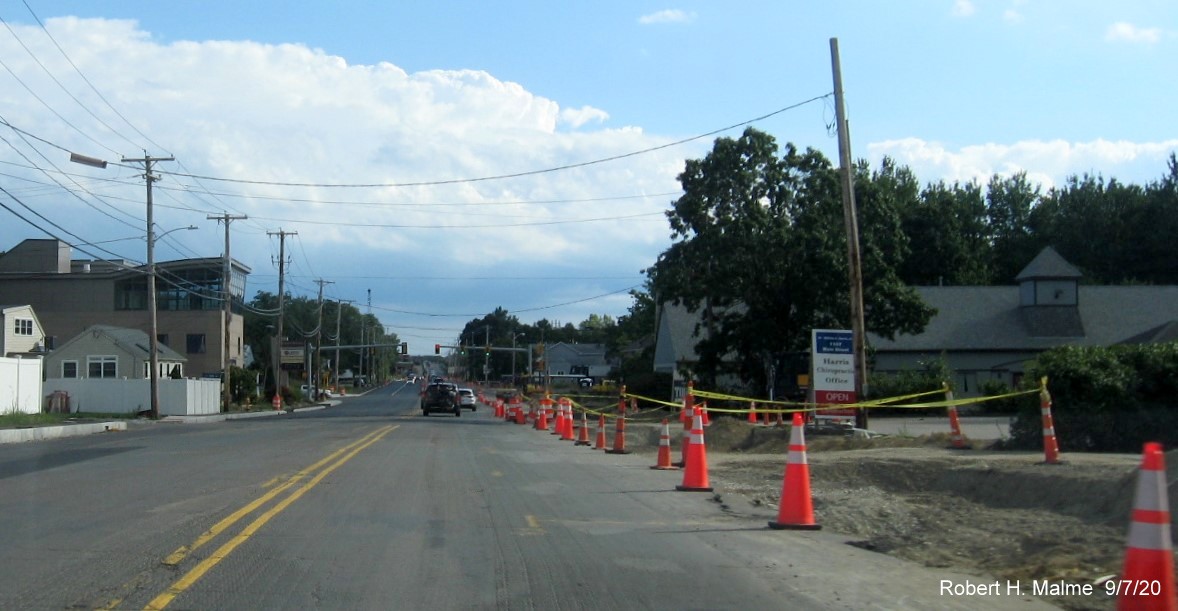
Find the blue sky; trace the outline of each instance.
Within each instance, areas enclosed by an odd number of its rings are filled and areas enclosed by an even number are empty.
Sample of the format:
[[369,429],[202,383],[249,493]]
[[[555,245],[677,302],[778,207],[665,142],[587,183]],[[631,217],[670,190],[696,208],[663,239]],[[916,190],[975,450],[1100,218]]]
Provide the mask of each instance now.
[[[711,137],[615,161],[507,179],[474,181],[468,179],[529,172],[617,156],[712,132],[831,92],[830,37],[839,38],[854,156],[877,164],[886,154],[909,166],[923,182],[980,180],[1021,170],[1048,188],[1085,171],[1140,184],[1159,178],[1178,143],[1173,58],[1178,56],[1178,4],[1162,0],[1125,3],[1016,0],[798,3],[500,2],[52,2],[4,0],[0,4],[0,117],[39,139],[25,139],[0,124],[0,187],[85,241],[121,240],[143,225],[142,183],[132,168],[113,166],[104,171],[64,163],[61,148],[114,161],[124,156],[174,155],[178,162],[159,165],[164,174],[156,217],[161,231],[195,223],[201,230],[172,233],[160,244],[159,259],[221,255],[220,229],[204,217],[225,211],[251,216],[234,227],[233,255],[253,268],[247,291],[277,290],[275,230],[298,231],[288,245],[292,260],[291,292],[312,296],[316,277],[328,280],[327,296],[365,303],[370,288],[374,313],[418,353],[453,340],[464,322],[502,306],[529,323],[541,318],[577,324],[591,313],[624,315],[630,289],[670,241],[661,211],[675,198],[683,160],[706,154]],[[753,124],[779,139],[837,157],[832,103],[820,99]],[[0,251],[43,233],[0,210]],[[127,260],[145,259],[142,239],[103,244]]]

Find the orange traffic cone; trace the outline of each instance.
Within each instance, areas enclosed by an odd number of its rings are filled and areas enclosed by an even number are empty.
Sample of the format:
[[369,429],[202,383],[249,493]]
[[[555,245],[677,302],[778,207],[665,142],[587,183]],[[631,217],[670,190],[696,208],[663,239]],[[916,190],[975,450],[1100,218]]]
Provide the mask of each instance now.
[[614,441],[614,445],[612,449],[606,450],[606,453],[613,454],[629,454],[630,452],[625,449],[625,423],[626,419],[624,414],[617,417]]
[[790,436],[790,442],[777,520],[767,524],[774,529],[786,529],[817,530],[821,528],[815,521],[813,512],[808,465],[806,454],[804,436],[804,421],[801,412],[794,412]]
[[668,420],[665,417],[662,422],[662,428],[660,436],[657,463],[656,465],[651,467],[651,469],[666,470],[676,470],[680,468],[673,465],[671,459],[670,437]]
[[675,488],[680,491],[702,491],[709,492],[714,489],[709,485],[705,443],[701,409],[697,407],[693,419],[684,474],[683,483]]
[[272,400],[272,404],[273,410],[277,411],[281,410],[282,404],[282,400],[280,395],[276,393]]
[[560,401],[565,413],[564,424],[564,428],[561,433],[560,440],[575,440],[574,431],[574,417],[570,400],[562,397]]
[[711,421],[709,415],[706,401],[700,405],[700,410],[702,414],[702,422],[705,427],[711,425]]
[[1123,568],[1117,583],[1131,586],[1123,591],[1118,587],[1117,610],[1143,609],[1178,610],[1171,537],[1171,526],[1163,451],[1160,443],[1151,442],[1144,445],[1142,462],[1138,479]]
[[599,414],[599,419],[596,432],[596,442],[593,449],[598,450],[606,450],[606,431],[605,433],[606,422],[605,413]]
[[590,446],[591,444],[589,439],[588,428],[587,413],[583,410],[582,415],[581,424],[577,440],[574,445],[581,446]]
[[1045,458],[1045,463],[1052,464],[1059,464],[1059,449],[1057,439],[1055,433],[1051,409],[1052,405],[1051,398],[1046,385],[1047,377],[1041,379],[1041,386],[1040,393],[1043,435]]
[[757,424],[758,422],[756,406],[756,402],[750,402],[750,406],[748,412],[747,421],[751,424]]
[[559,399],[555,407],[555,424],[553,428],[552,435],[563,436],[565,422],[564,399]]

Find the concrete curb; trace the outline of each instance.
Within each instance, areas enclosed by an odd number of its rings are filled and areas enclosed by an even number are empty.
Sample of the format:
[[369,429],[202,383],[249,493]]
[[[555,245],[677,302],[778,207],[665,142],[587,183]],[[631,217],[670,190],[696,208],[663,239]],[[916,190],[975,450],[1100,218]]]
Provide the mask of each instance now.
[[126,431],[128,422],[122,421],[104,422],[16,429],[6,429],[0,430],[0,443],[16,443],[32,441],[39,441],[113,431]]
[[[0,429],[0,444],[40,441],[115,431],[125,431],[128,427],[128,421],[117,421],[47,426],[12,429]],[[292,413],[287,411],[260,411],[239,413],[192,416],[166,416],[160,419],[158,423],[175,423],[198,424],[218,422],[229,420],[259,417],[285,415]],[[292,412],[314,411],[325,409],[330,406],[338,405],[339,401],[330,401],[325,403],[296,409]]]

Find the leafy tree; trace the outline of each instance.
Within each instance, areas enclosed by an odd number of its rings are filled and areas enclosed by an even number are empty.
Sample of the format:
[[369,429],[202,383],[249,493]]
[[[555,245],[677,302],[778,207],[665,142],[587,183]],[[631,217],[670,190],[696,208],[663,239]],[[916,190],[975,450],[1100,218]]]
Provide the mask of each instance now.
[[1036,231],[1032,224],[1032,211],[1040,201],[1039,188],[1028,181],[1025,172],[1021,172],[1005,179],[996,175],[991,178],[987,192],[987,218],[991,239],[991,284],[1014,284],[1017,275],[1048,242],[1042,239],[1044,233]]
[[[668,215],[674,241],[647,273],[659,301],[681,303],[703,315],[696,330],[698,359],[696,375],[713,384],[717,374],[730,369],[750,381],[765,382],[765,364],[808,347],[811,328],[849,327],[846,242],[838,172],[822,154],[810,148],[800,154],[791,143],[779,159],[776,141],[769,135],[749,127],[739,139],[719,138],[704,160],[689,160],[679,178],[684,192]],[[873,176],[861,165],[854,170],[859,201],[867,326],[883,336],[920,330],[932,314],[894,272],[906,251],[906,241],[895,209],[915,197],[915,179],[889,163]],[[724,356],[735,355],[735,365],[726,365]]]
[[940,182],[928,185],[917,199],[898,209],[904,233],[908,236],[910,253],[900,267],[900,276],[907,284],[928,286],[947,285],[988,285],[991,277],[989,263],[990,259],[989,232],[986,223],[986,207],[980,186],[975,183],[956,183],[950,186]]

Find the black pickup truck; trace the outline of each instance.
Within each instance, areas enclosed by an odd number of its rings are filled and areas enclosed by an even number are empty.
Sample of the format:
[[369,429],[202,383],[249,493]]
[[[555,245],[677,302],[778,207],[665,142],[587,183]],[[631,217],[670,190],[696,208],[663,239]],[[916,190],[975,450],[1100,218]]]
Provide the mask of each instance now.
[[439,411],[452,413],[457,417],[461,417],[461,407],[459,399],[457,386],[453,383],[441,382],[435,382],[429,384],[422,393],[421,400],[421,409],[424,417],[435,411]]

